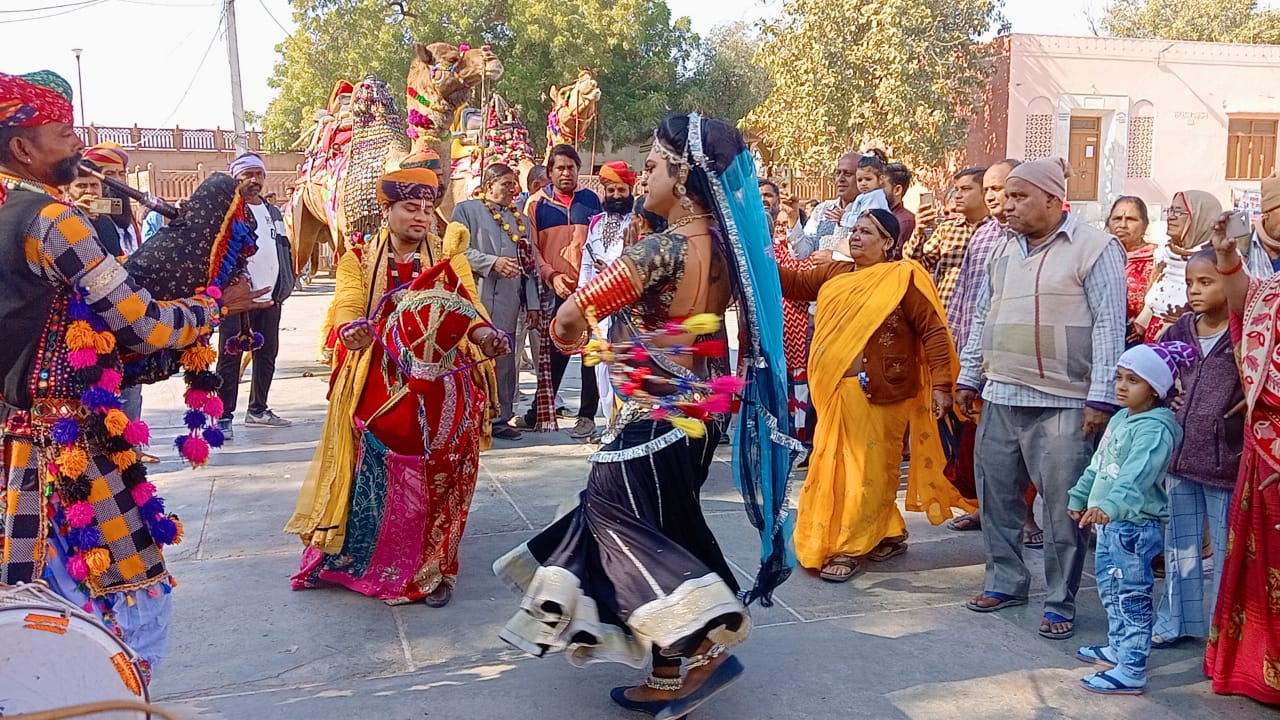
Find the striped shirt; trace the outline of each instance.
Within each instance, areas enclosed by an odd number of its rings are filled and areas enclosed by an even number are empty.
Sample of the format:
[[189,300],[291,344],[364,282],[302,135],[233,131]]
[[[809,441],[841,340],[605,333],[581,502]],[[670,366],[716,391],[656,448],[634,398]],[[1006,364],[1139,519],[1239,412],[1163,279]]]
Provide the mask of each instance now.
[[958,273],[950,301],[946,308],[948,323],[958,350],[963,349],[970,331],[978,293],[986,276],[987,266],[992,254],[999,243],[1006,235],[1006,227],[993,218],[991,222],[985,223],[976,230],[970,240]]

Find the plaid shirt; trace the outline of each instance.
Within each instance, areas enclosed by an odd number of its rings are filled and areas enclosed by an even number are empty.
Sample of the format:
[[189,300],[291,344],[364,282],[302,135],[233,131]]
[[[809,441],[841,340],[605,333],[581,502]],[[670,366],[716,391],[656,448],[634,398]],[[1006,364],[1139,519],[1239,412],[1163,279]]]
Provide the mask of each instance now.
[[947,319],[958,351],[964,349],[972,323],[978,293],[987,272],[987,266],[995,247],[1006,237],[1006,227],[992,217],[990,222],[980,225],[969,241],[947,309]]
[[926,239],[918,235],[904,247],[904,257],[920,262],[932,275],[944,308],[949,309],[952,297],[969,242],[977,229],[996,221],[988,216],[976,225],[970,225],[964,217],[942,222]]
[[[981,390],[984,401],[1009,406],[1051,408],[1075,408],[1087,405],[1115,406],[1114,373],[1119,359],[1124,350],[1127,327],[1126,309],[1127,283],[1125,270],[1126,255],[1122,245],[1114,237],[1084,278],[1084,292],[1093,317],[1090,387],[1086,401],[1054,395],[1023,385],[991,381],[984,386],[983,330],[992,302],[993,289],[989,275],[983,277],[978,293],[968,338],[960,353],[961,371],[956,385]],[[1078,226],[1078,220],[1068,215],[1055,237],[1033,250],[1027,246],[1025,235],[1007,232],[1008,241],[1017,243],[1024,258],[1042,252],[1055,242],[1070,242]]]

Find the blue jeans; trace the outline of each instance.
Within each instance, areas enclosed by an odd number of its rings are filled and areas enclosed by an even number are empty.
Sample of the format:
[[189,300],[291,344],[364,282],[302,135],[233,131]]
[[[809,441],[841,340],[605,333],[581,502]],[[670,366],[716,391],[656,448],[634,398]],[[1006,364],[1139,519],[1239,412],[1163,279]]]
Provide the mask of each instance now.
[[1151,565],[1154,558],[1162,549],[1161,523],[1153,520],[1142,524],[1118,520],[1097,527],[1096,572],[1099,595],[1108,617],[1108,643],[1119,662],[1117,669],[1134,681],[1145,682],[1147,660],[1150,652],[1155,616],[1153,599],[1154,577]]

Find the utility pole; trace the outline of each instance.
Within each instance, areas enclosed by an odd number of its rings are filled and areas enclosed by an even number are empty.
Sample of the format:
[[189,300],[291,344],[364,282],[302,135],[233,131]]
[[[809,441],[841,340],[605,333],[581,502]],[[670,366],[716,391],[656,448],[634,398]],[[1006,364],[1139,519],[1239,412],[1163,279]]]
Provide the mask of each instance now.
[[244,113],[235,10],[235,0],[224,0],[224,9],[226,28],[227,51],[230,68],[234,135],[234,144],[237,155],[247,152],[248,146]]

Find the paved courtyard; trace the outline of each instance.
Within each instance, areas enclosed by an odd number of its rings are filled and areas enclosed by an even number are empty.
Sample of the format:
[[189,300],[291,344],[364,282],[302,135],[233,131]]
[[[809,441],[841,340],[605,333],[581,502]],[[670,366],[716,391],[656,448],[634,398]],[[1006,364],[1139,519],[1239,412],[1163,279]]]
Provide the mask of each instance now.
[[[300,543],[283,532],[325,416],[326,371],[314,361],[318,328],[332,289],[321,284],[286,302],[281,355],[271,398],[273,409],[296,422],[289,429],[235,427],[236,440],[199,471],[184,467],[164,439],[176,435],[181,424],[181,382],[147,388],[144,402],[162,460],[152,477],[186,526],[186,540],[167,554],[178,584],[169,657],[152,688],[154,699],[186,718],[252,720],[507,718],[601,720],[641,717],[611,706],[607,690],[642,678],[638,671],[610,664],[575,670],[559,655],[539,660],[517,653],[497,639],[498,630],[517,608],[517,599],[490,571],[491,562],[553,518],[557,508],[583,487],[590,449],[560,434],[499,443],[485,455],[462,553],[462,571],[452,605],[440,610],[419,605],[395,607],[340,589],[291,592],[288,579],[298,566]],[[1087,669],[1072,657],[1077,646],[1102,642],[1106,623],[1089,575],[1080,596],[1079,633],[1067,643],[1044,640],[1036,634],[1040,613],[1036,604],[992,615],[969,612],[962,603],[982,587],[983,557],[980,535],[935,528],[913,514],[911,551],[843,585],[827,584],[801,571],[779,590],[775,607],[753,609],[755,633],[738,652],[748,670],[742,682],[695,714],[698,719],[797,719],[1134,718],[1276,718],[1274,711],[1247,700],[1214,696],[1201,673],[1201,646],[1159,651],[1153,657],[1149,694],[1134,699],[1090,695],[1077,686]],[[705,510],[731,562],[744,578],[754,572],[759,545],[731,485],[727,447],[721,450],[705,493]],[[247,383],[241,386],[241,409],[247,402]],[[1028,551],[1038,571],[1039,551]]]

